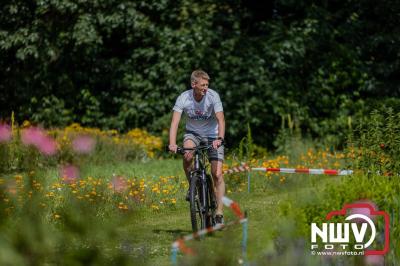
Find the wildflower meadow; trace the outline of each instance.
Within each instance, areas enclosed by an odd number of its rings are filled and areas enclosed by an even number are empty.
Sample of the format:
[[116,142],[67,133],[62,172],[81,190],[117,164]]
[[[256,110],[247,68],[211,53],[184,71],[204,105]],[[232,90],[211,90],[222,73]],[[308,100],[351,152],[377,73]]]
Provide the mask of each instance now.
[[[171,243],[191,231],[188,205],[184,198],[188,185],[183,173],[179,156],[164,153],[162,138],[141,129],[132,129],[126,133],[84,127],[76,123],[64,128],[45,129],[25,121],[20,126],[11,119],[11,123],[0,123],[0,206],[1,218],[0,264],[5,265],[101,265],[105,264],[126,265],[171,265]],[[226,188],[226,196],[234,199],[246,213],[248,218],[248,236],[245,253],[241,247],[243,232],[240,226],[233,226],[204,239],[187,244],[199,254],[191,255],[179,252],[177,264],[225,263],[232,265],[253,263],[257,265],[271,264],[294,265],[296,260],[306,265],[318,265],[325,262],[368,265],[384,265],[378,263],[396,263],[399,254],[397,248],[400,231],[396,222],[400,216],[399,186],[398,177],[399,126],[396,122],[400,114],[389,113],[371,113],[372,123],[360,125],[352,134],[346,147],[341,150],[333,150],[292,135],[288,140],[300,152],[283,154],[269,152],[252,143],[250,131],[240,147],[230,150],[224,165]],[[390,249],[384,257],[359,257],[310,256],[308,247],[311,222],[323,222],[328,211],[339,209],[343,204],[367,200],[390,215]],[[254,171],[226,172],[245,164],[248,169],[293,169],[351,169],[354,174],[342,176],[317,175]],[[226,209],[226,220],[234,220],[235,216]],[[384,120],[387,128],[378,127]]]

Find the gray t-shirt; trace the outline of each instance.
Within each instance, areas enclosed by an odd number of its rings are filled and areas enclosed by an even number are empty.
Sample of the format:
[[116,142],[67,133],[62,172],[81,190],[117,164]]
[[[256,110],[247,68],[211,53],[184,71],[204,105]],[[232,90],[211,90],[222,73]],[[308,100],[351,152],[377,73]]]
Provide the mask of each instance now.
[[173,110],[181,113],[183,112],[187,115],[186,124],[186,131],[197,133],[199,136],[215,138],[218,134],[218,124],[215,115],[215,113],[223,111],[223,107],[218,93],[212,89],[208,89],[205,95],[199,103],[194,99],[193,92],[193,88],[182,93],[177,99]]

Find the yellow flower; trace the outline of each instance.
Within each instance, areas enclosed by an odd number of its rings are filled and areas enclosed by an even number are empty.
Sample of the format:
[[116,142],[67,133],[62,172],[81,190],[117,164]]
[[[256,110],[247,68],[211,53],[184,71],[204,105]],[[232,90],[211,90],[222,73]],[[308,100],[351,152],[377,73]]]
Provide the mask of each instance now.
[[31,126],[31,124],[28,120],[24,120],[23,125],[22,123],[22,128],[26,128]]

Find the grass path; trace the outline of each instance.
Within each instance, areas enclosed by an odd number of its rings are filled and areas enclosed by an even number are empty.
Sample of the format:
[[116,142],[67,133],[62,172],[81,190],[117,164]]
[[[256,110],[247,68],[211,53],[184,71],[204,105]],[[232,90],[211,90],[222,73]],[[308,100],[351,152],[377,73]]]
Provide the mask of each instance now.
[[[279,203],[293,197],[309,196],[311,190],[327,182],[336,180],[331,177],[296,175],[287,175],[284,184],[279,179],[278,175],[269,180],[261,173],[252,173],[251,194],[246,191],[229,193],[226,195],[239,204],[242,210],[247,212],[249,221],[248,226],[247,256],[250,261],[256,261],[274,249],[273,232],[282,223],[278,219]],[[120,224],[118,230],[121,236],[118,247],[109,244],[108,248],[130,254],[135,261],[150,265],[171,265],[171,244],[179,237],[191,233],[191,229],[188,204],[184,199],[185,191],[182,190],[174,207],[166,207],[156,211],[147,207],[139,208],[134,215],[125,222]],[[155,161],[99,165],[91,165],[82,171],[82,176],[92,176],[96,178],[110,177],[114,174],[129,177],[138,177],[146,179],[156,179],[161,176],[178,176],[181,181],[185,180],[182,169],[181,160],[175,159],[167,159]],[[242,225],[235,225],[207,237],[202,241],[192,241],[188,244],[201,253],[196,257],[201,259],[225,252],[226,256],[221,257],[233,259],[230,261],[225,261],[217,263],[223,265],[237,265],[241,255]],[[225,208],[225,221],[236,219],[229,209]],[[227,191],[232,187],[231,177],[226,175]],[[189,257],[179,253],[178,258],[185,260]],[[48,173],[49,177],[58,175],[53,170]],[[242,181],[248,180],[244,173]],[[188,264],[204,263],[192,261]],[[207,252],[203,258],[201,252]]]
[[[125,228],[126,232],[129,232],[130,236],[142,249],[137,249],[137,251],[144,253],[148,256],[150,265],[170,265],[171,245],[178,237],[191,233],[191,229],[188,208],[188,203],[180,199],[176,209],[153,212],[149,211],[142,214],[141,219],[136,219],[131,228]],[[249,219],[248,242],[249,258],[255,257],[261,250],[265,250],[271,247],[271,231],[275,222],[276,203],[282,195],[266,196],[261,193],[248,195],[231,195],[231,198],[243,203],[240,204],[242,209],[247,211]],[[206,246],[221,245],[224,240],[228,239],[234,242],[233,246],[236,246],[238,252],[240,252],[240,248],[242,233],[242,229],[241,225],[235,225],[230,228],[224,230],[206,238],[201,244]],[[226,220],[231,220],[235,219],[228,209],[225,209]],[[189,246],[194,243],[188,243]],[[137,228],[141,228],[138,232]]]
[[[175,208],[170,208],[154,211],[147,209],[142,211],[130,225],[122,228],[128,239],[126,249],[135,257],[143,259],[143,263],[154,265],[171,265],[171,244],[179,237],[191,233],[188,204],[184,199],[184,192],[178,200]],[[266,179],[254,174],[252,184],[252,192],[229,193],[228,197],[239,203],[242,209],[247,211],[249,220],[248,229],[248,249],[247,256],[250,261],[255,260],[267,252],[273,250],[272,234],[275,227],[281,223],[277,219],[278,203],[290,197],[310,194],[311,182],[305,182],[297,181],[293,184],[277,186],[268,188],[264,183]],[[236,225],[216,233],[202,241],[192,241],[187,244],[203,247],[209,252],[220,252],[218,247],[226,245],[235,256],[240,257],[241,250],[242,230],[241,225]],[[140,166],[147,171],[146,175],[150,176],[170,173],[183,175],[179,160],[166,160],[156,163],[144,164]],[[229,209],[225,208],[225,219],[229,221],[235,218]],[[128,171],[132,167],[138,170],[137,166],[120,166],[119,170]],[[333,181],[332,177],[322,179],[321,184]],[[291,176],[290,178],[295,180],[300,177]],[[302,176],[305,181],[310,178]],[[184,256],[180,252],[179,259]]]

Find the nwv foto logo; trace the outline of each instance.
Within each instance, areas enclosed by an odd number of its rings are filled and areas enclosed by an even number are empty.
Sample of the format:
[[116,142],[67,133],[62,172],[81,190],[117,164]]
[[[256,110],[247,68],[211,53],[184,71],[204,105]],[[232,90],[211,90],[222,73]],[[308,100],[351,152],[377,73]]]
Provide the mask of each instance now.
[[[386,212],[376,210],[372,204],[368,203],[345,204],[342,210],[329,212],[325,220],[330,220],[335,216],[346,216],[349,210],[350,215],[344,218],[344,222],[328,222],[321,225],[314,223],[311,224],[311,250],[316,250],[320,249],[329,250],[364,250],[366,255],[381,255],[386,254],[389,250],[389,225],[390,223],[389,216]],[[377,233],[377,229],[374,221],[378,217],[382,217],[384,221],[384,247],[380,250],[376,250],[366,249],[373,244],[376,239]]]

